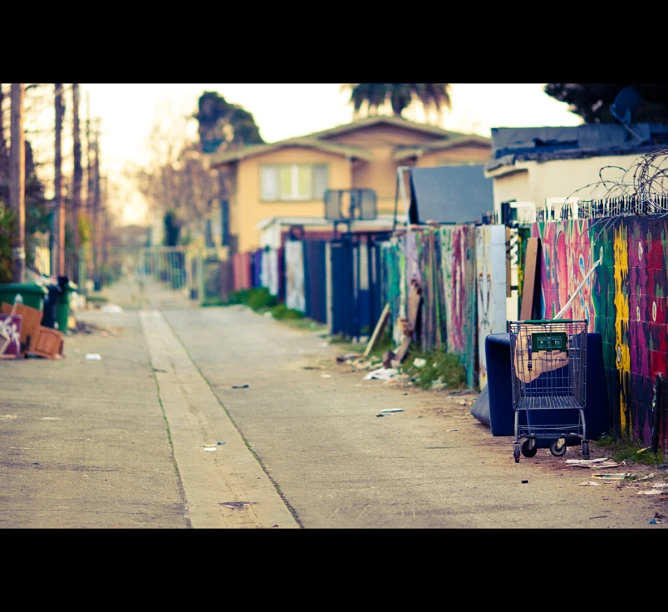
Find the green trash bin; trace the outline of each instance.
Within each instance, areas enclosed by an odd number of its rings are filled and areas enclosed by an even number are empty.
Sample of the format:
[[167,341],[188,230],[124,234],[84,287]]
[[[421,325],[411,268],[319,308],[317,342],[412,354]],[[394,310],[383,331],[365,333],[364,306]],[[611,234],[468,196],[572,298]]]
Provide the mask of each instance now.
[[70,299],[71,293],[77,289],[76,285],[65,277],[58,277],[58,284],[61,290],[56,309],[56,326],[57,330],[65,334],[68,334],[68,324],[70,312]]
[[17,294],[21,295],[24,305],[42,311],[45,299],[48,295],[48,290],[44,286],[33,283],[11,283],[7,284],[0,284],[0,304],[6,302],[13,306]]

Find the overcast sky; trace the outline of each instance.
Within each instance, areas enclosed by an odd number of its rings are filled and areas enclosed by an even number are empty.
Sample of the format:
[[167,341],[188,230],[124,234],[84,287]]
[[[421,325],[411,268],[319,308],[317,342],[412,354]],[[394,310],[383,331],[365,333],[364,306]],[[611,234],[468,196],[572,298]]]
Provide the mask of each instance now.
[[[85,112],[86,95],[90,98],[91,115],[102,119],[101,155],[104,167],[113,182],[124,185],[118,195],[126,222],[141,222],[145,214],[144,201],[121,176],[122,169],[128,162],[143,164],[148,158],[147,139],[158,114],[169,121],[192,114],[196,110],[198,97],[205,91],[216,91],[225,97],[227,101],[241,105],[253,114],[264,141],[271,142],[322,130],[352,121],[352,110],[339,84],[81,84],[82,112]],[[444,116],[443,127],[456,131],[471,132],[489,136],[491,127],[572,126],[581,123],[580,118],[569,112],[567,106],[546,95],[541,84],[452,84],[451,88],[452,110]],[[408,111],[405,115],[408,119],[423,120],[419,113]],[[189,136],[196,136],[196,121],[191,121]]]

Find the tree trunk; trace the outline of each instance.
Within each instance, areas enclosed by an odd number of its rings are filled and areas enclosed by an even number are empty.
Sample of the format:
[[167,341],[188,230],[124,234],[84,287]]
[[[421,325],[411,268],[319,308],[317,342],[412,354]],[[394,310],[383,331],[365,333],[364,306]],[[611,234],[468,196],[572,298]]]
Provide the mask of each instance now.
[[81,196],[83,175],[79,115],[79,84],[72,84],[73,114],[73,180],[72,197],[73,219],[74,246],[77,253],[79,252],[80,245],[80,237],[79,226],[81,214]]
[[66,273],[65,262],[65,218],[66,214],[63,196],[62,155],[62,135],[64,108],[63,101],[63,85],[56,83],[55,86],[55,178],[54,182],[55,200],[56,209],[58,217],[57,240],[57,274],[63,277]]

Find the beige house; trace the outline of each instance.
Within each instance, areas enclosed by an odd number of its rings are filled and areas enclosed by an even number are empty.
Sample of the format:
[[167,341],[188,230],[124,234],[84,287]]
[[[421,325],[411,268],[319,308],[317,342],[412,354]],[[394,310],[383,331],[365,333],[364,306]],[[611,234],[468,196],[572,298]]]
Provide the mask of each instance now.
[[236,250],[243,252],[260,247],[260,232],[258,227],[266,219],[281,217],[324,218],[324,193],[326,189],[373,189],[376,193],[379,218],[388,217],[388,225],[394,210],[398,168],[403,166],[414,167],[430,167],[446,165],[481,164],[490,160],[491,140],[479,136],[457,133],[395,117],[375,116],[313,134],[264,145],[253,145],[238,150],[212,154],[211,167],[226,171],[231,188],[229,219],[230,234],[236,238]]

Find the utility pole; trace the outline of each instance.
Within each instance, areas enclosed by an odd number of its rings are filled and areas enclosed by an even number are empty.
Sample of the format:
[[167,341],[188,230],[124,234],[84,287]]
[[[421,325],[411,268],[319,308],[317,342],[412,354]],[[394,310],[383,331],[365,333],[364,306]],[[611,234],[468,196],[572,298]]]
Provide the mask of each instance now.
[[99,272],[99,263],[100,211],[101,194],[100,177],[100,162],[99,149],[100,127],[100,119],[96,119],[95,124],[95,129],[93,150],[94,156],[93,172],[94,176],[93,209],[93,237],[94,272],[97,280]]
[[3,105],[5,97],[5,95],[2,84],[0,84],[0,186],[5,184],[5,180],[7,176],[9,164],[9,157],[7,149],[7,143],[5,138]]
[[87,177],[86,206],[88,214],[92,214],[94,191],[93,165],[92,152],[91,132],[90,107],[90,99],[89,92],[87,92],[87,108],[86,131],[86,149]]
[[81,197],[83,174],[79,114],[79,84],[75,82],[72,86],[73,116],[73,181],[72,196],[74,247],[76,252],[79,253],[80,243],[80,237],[79,226],[81,214]]
[[55,206],[57,213],[57,235],[56,246],[57,244],[56,274],[60,276],[64,276],[66,271],[65,264],[65,217],[66,215],[63,194],[62,157],[62,136],[64,109],[63,96],[63,84],[55,83],[55,179],[54,183],[55,199]]
[[109,225],[108,206],[108,176],[101,177],[102,184],[101,195],[101,211],[102,215],[101,238],[101,262],[103,266],[106,266],[108,260],[107,259]]
[[25,84],[11,84],[11,142],[9,176],[9,191],[10,207],[16,216],[15,229],[12,233],[12,273],[13,281],[21,283],[25,281],[25,153],[24,110]]

